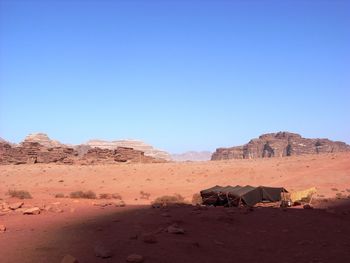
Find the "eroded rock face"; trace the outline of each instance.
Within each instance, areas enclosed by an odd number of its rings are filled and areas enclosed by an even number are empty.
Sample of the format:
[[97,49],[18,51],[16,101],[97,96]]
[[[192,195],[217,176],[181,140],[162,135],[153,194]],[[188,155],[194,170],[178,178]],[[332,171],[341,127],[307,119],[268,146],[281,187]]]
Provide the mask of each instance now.
[[78,155],[73,148],[65,147],[58,147],[48,148],[42,145],[37,142],[24,142],[19,145],[14,147],[7,143],[0,143],[0,164],[14,164],[37,163],[57,163],[72,164],[74,161],[74,157]]
[[111,141],[95,140],[91,140],[84,144],[93,148],[95,147],[103,149],[108,149],[113,150],[119,148],[117,147],[132,148],[136,150],[144,152],[145,156],[149,156],[158,159],[162,159],[167,161],[171,160],[171,158],[170,154],[164,151],[157,149],[150,145],[138,140],[123,140]]
[[164,161],[149,156],[145,156],[143,152],[131,148],[119,147],[114,150],[95,148],[90,149],[80,157],[78,153],[75,149],[68,147],[58,147],[48,148],[36,142],[22,142],[19,146],[13,147],[9,144],[0,142],[0,164],[23,164],[46,163],[71,164],[102,164],[124,162],[144,163],[161,162]]
[[310,139],[301,137],[301,135],[287,132],[279,132],[277,133],[262,134],[258,139],[253,139],[248,143],[242,146],[227,148],[218,148],[213,154],[211,160],[243,159],[265,158],[274,157],[279,157],[309,154],[328,153],[350,151],[350,146],[343,142],[333,141],[326,139]]
[[144,155],[144,152],[125,147],[119,147],[113,150],[109,149],[93,148],[87,151],[87,152],[82,158],[87,164],[102,163],[128,162],[139,163],[157,162],[157,159]]
[[50,139],[47,134],[43,133],[32,133],[34,134],[30,134],[24,139],[24,143],[28,142],[35,142],[40,144],[45,147],[49,148],[58,147],[62,147],[66,146],[58,141]]

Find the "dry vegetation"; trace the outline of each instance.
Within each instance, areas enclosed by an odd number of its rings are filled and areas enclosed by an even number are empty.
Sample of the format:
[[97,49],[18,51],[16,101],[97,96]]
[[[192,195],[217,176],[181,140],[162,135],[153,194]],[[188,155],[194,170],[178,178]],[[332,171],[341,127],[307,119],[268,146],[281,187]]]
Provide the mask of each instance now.
[[9,196],[21,199],[30,199],[32,198],[31,194],[27,191],[23,190],[10,190],[12,189],[8,190],[8,194]]
[[179,194],[175,193],[174,195],[166,195],[156,198],[153,202],[153,204],[159,204],[163,205],[174,204],[185,204],[185,198]]
[[95,193],[93,191],[89,190],[90,191],[79,191],[71,192],[70,194],[70,198],[74,198],[78,199],[76,198],[89,199],[95,199],[97,198]]

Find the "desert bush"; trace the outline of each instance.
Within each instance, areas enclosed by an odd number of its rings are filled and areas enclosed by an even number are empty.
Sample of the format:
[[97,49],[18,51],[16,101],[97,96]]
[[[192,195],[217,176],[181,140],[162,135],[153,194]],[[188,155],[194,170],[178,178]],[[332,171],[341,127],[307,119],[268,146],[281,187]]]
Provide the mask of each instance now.
[[97,198],[95,193],[92,191],[85,191],[87,192],[79,191],[74,191],[76,192],[71,192],[70,194],[70,198],[78,198],[91,199],[95,199]]
[[346,195],[345,195],[341,193],[336,193],[336,197],[337,199],[341,199],[346,198]]
[[141,191],[140,192],[140,197],[141,195],[140,199],[144,199],[149,200],[151,194],[147,192]]
[[192,198],[192,204],[195,205],[201,205],[203,201],[201,196],[200,193],[195,193]]
[[21,199],[30,199],[32,198],[31,194],[27,191],[21,190],[8,190],[8,195],[12,196],[10,197],[15,197]]
[[122,196],[120,194],[116,193],[112,194],[108,193],[101,193],[100,195],[99,193],[99,198],[102,199],[117,199],[122,200]]
[[153,204],[161,204],[165,205],[170,204],[184,204],[185,202],[185,198],[179,194],[176,194],[172,195],[166,195],[156,198],[153,202]]
[[57,193],[56,195],[55,193],[55,198],[64,198],[64,194],[62,193]]

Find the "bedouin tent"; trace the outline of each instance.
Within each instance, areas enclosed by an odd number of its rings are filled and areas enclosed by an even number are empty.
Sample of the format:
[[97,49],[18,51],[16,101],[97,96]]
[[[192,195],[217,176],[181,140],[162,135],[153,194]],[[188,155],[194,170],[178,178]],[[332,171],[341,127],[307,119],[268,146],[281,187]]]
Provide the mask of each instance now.
[[253,206],[258,203],[263,202],[276,202],[281,200],[281,192],[287,192],[287,190],[281,187],[269,187],[263,186],[255,187],[247,185],[248,186],[229,186],[223,187],[217,185],[213,187],[200,192],[204,205],[224,206],[238,206],[240,205]]

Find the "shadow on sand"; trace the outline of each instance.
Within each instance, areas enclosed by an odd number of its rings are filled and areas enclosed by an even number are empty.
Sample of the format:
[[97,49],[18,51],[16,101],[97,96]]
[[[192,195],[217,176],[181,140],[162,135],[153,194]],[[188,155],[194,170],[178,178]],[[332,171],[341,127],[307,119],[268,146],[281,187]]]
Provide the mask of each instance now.
[[[59,263],[65,254],[70,254],[77,258],[80,263],[105,262],[126,262],[126,257],[130,254],[141,254],[144,258],[144,262],[160,263],[229,262],[332,262],[350,262],[350,200],[337,202],[330,208],[330,204],[320,204],[321,209],[297,209],[263,208],[245,209],[217,207],[199,208],[191,206],[174,206],[160,209],[147,206],[139,206],[123,208],[119,208],[107,215],[88,219],[83,219],[58,229],[51,233],[48,240],[44,240],[31,253],[29,262],[55,262]],[[103,259],[95,256],[94,247],[97,242],[114,254],[111,258]],[[166,228],[175,223],[185,230],[185,235],[167,233]],[[146,234],[152,234],[156,241],[152,243],[145,243],[142,237]]]

